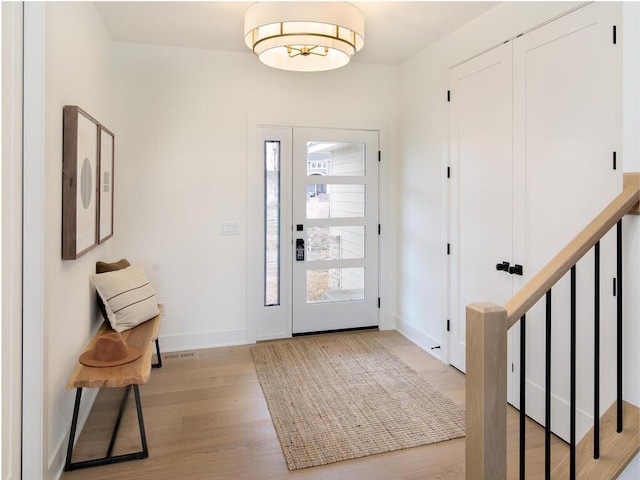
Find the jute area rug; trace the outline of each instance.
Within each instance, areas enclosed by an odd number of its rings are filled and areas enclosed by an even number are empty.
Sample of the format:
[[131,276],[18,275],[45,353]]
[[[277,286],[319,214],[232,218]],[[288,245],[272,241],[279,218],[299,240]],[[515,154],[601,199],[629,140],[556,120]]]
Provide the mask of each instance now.
[[290,341],[256,346],[251,349],[260,382],[289,470],[293,470],[448,440],[464,436],[465,412],[374,340],[360,336],[338,335],[335,336],[302,338]]

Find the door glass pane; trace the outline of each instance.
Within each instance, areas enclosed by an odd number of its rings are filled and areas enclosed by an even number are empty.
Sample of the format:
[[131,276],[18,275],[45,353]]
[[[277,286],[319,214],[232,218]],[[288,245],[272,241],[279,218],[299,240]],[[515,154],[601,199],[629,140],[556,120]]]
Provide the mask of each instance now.
[[265,274],[264,285],[264,306],[274,306],[280,304],[280,190],[280,141],[266,141],[264,153],[265,163],[265,219],[265,261],[264,270]]
[[365,144],[359,143],[319,142],[307,142],[307,175],[338,176],[365,176]]
[[309,227],[307,230],[307,252],[306,256],[309,261],[326,260],[353,259],[359,259],[364,258],[365,254],[364,248],[365,242],[365,226],[335,226],[333,227]]
[[309,219],[354,217],[359,218],[364,217],[365,213],[365,185],[347,184],[307,184],[307,194],[306,215]]
[[358,300],[364,300],[364,285],[365,271],[364,267],[353,267],[351,268],[319,269],[320,270],[307,270],[307,292],[306,299],[307,303],[315,303]]

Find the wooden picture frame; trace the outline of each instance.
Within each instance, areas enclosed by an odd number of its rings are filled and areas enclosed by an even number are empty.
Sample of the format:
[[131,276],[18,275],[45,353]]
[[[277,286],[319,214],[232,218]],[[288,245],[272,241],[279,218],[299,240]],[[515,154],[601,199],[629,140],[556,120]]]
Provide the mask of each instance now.
[[98,168],[99,158],[98,141],[99,123],[93,118],[77,106],[65,106],[63,112],[63,154],[62,189],[62,259],[66,260],[79,258],[97,245],[98,225],[98,184],[99,172]]
[[100,124],[99,129],[99,170],[98,217],[99,221],[98,226],[98,244],[101,244],[113,236],[114,216],[114,146],[115,137],[113,133]]

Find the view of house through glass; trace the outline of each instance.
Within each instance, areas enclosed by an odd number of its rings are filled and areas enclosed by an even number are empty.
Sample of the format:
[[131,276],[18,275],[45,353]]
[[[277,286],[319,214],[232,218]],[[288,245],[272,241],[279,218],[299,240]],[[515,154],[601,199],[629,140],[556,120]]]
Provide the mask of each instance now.
[[[365,258],[365,225],[358,225],[365,216],[366,186],[356,182],[366,174],[365,143],[357,143],[307,141],[306,176],[307,180],[306,193],[306,219],[320,222],[306,228],[306,261],[311,262],[323,262]],[[337,265],[316,264],[308,267],[306,303],[343,301],[364,299],[364,268],[332,268]],[[350,225],[341,220],[350,218],[359,220]],[[337,225],[332,219],[340,219]]]
[[307,271],[307,303],[344,301],[351,300],[364,300],[364,268],[360,267],[350,268],[320,269]]

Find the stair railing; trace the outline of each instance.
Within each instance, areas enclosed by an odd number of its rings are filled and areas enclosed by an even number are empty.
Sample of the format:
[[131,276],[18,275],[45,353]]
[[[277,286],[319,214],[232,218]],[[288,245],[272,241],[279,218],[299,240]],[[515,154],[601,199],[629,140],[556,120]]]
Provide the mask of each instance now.
[[[521,333],[525,332],[526,312],[546,295],[546,333],[545,466],[545,479],[551,478],[550,451],[550,414],[551,390],[550,385],[551,343],[551,289],[567,272],[571,272],[571,315],[570,460],[570,480],[575,479],[576,413],[576,343],[575,339],[576,319],[576,271],[575,264],[594,247],[594,266],[596,278],[594,282],[595,334],[599,334],[599,241],[617,224],[617,431],[621,433],[623,424],[622,374],[622,218],[629,213],[640,213],[640,173],[624,174],[623,191],[586,227],[517,293],[503,306],[487,303],[470,304],[466,308],[466,436],[465,469],[467,480],[504,480],[507,476],[506,418],[507,414],[507,330],[521,320]],[[525,428],[524,363],[526,341],[524,333],[521,336],[520,415],[520,478],[524,480]],[[594,417],[594,458],[599,457],[599,394],[594,395],[595,410]],[[596,366],[599,361],[599,348],[594,351]],[[597,373],[594,382],[597,393],[599,380]]]

